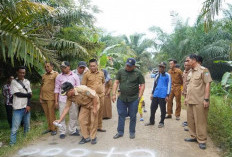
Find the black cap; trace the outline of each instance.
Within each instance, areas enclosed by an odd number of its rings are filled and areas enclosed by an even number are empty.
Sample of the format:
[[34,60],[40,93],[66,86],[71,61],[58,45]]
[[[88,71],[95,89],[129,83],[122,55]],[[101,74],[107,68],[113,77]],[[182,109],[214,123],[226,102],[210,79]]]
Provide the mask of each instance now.
[[66,67],[70,66],[70,63],[67,61],[63,61],[60,66],[62,67]]
[[61,95],[66,95],[66,92],[70,91],[69,90],[74,88],[74,86],[69,82],[64,82],[61,86]]
[[128,58],[126,64],[126,65],[130,66],[134,66],[136,62],[137,61],[133,58]]
[[166,63],[164,62],[160,62],[159,66],[164,67],[166,67]]
[[78,67],[87,67],[86,62],[82,61],[81,60],[78,64]]

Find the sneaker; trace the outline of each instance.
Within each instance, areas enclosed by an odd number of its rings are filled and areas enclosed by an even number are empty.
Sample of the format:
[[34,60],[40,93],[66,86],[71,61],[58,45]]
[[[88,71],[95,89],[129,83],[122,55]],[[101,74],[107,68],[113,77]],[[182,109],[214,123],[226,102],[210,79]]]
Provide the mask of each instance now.
[[49,130],[46,130],[42,132],[42,134],[46,134],[53,131]]
[[78,129],[75,130],[77,131],[72,134],[69,135],[71,136],[80,136],[80,134],[78,130]]
[[90,138],[86,138],[86,140],[83,136],[81,140],[79,143],[80,144],[84,144],[91,141]]
[[144,121],[144,119],[142,118],[140,118],[140,121]]
[[177,118],[176,116],[176,120],[179,121],[180,119],[179,115]]
[[159,123],[158,128],[163,128],[164,126],[164,124],[163,123]]
[[114,139],[116,139],[121,137],[124,136],[117,133],[113,138]]
[[164,118],[167,119],[171,119],[173,117],[170,115],[168,115]]
[[97,142],[97,138],[95,138],[91,140],[91,144],[96,144]]
[[65,134],[60,134],[60,139],[65,139]]
[[182,125],[183,127],[188,126],[188,123],[187,122],[183,122]]
[[134,139],[135,138],[135,134],[130,134],[130,139]]
[[149,122],[150,123],[146,123],[145,126],[146,126],[155,125],[153,124]]
[[51,135],[53,136],[57,134],[57,132],[55,131],[51,131]]
[[204,143],[200,143],[199,146],[200,149],[206,149],[206,144]]

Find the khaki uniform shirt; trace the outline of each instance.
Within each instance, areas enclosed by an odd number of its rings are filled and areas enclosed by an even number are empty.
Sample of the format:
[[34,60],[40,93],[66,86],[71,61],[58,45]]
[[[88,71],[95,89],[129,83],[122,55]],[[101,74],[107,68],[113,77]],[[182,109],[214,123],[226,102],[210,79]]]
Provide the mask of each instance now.
[[202,66],[198,65],[193,69],[191,70],[187,78],[187,79],[189,82],[188,86],[187,87],[187,93],[186,100],[187,104],[203,104],[204,102],[205,90],[206,84],[212,82],[212,79],[210,73],[208,69]]
[[183,84],[183,80],[182,76],[183,74],[181,70],[177,68],[174,68],[174,70],[170,69],[168,72],[171,76],[172,84],[172,88],[179,86],[181,86]]
[[187,93],[187,85],[189,84],[189,80],[187,80],[187,77],[190,72],[190,70],[186,71],[186,69],[183,73],[183,92],[182,92],[185,96]]
[[[95,91],[91,89],[84,85],[79,85],[81,86],[78,86],[74,88],[75,92],[75,96],[69,97],[67,99],[67,103],[65,104],[71,106],[72,104],[72,102],[81,106],[85,106],[87,108],[93,108],[93,98],[97,97],[98,99],[98,97]],[[99,109],[100,106],[99,103],[98,101],[97,108]]]
[[55,86],[55,80],[57,76],[59,73],[55,71],[50,72],[52,73],[47,73],[42,76],[41,92],[42,100],[55,100],[54,92]]
[[105,80],[104,73],[102,71],[98,71],[94,73],[90,71],[88,71],[84,74],[81,84],[84,85],[85,85],[90,88],[94,90],[95,90],[99,97],[105,96],[104,95],[104,88],[105,84],[104,86]]

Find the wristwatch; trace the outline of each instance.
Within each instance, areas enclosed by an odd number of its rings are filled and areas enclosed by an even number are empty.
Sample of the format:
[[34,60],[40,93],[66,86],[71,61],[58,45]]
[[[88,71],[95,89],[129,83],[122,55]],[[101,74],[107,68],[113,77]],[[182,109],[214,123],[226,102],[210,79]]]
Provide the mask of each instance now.
[[209,99],[204,99],[204,101],[209,102]]

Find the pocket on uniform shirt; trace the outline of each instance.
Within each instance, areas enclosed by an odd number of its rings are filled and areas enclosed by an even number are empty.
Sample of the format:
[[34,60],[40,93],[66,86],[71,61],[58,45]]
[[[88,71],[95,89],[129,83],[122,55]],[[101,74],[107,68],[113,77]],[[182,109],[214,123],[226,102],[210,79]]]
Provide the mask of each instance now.
[[201,75],[197,75],[196,76],[195,75],[193,79],[193,83],[195,86],[199,86],[201,83],[202,82]]

